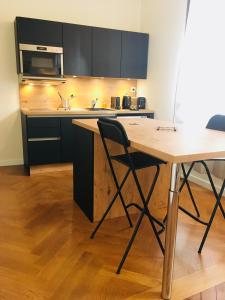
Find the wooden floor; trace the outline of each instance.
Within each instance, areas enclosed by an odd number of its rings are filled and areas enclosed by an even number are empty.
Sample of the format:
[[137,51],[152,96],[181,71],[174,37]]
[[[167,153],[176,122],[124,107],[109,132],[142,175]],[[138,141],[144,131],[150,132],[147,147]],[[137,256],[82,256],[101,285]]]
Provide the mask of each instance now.
[[[30,177],[24,176],[21,167],[1,167],[0,172],[0,300],[21,300],[25,299],[46,300],[109,300],[160,299],[161,280],[163,259],[148,222],[144,221],[136,241],[122,271],[121,275],[116,275],[115,270],[131,233],[125,218],[116,219],[107,221],[99,232],[94,240],[90,240],[89,236],[94,226],[87,219],[72,200],[72,174],[69,170],[44,174],[36,174]],[[210,288],[225,282],[225,222],[219,212],[201,256],[196,253],[203,233],[203,226],[196,223],[180,212],[179,219],[173,291],[173,300],[194,299],[203,299],[190,297]],[[211,193],[193,185],[195,193],[202,204],[203,217],[209,216],[213,202]],[[186,190],[181,197],[181,201],[187,208],[188,200]],[[165,211],[160,211],[160,218],[164,215]]]
[[211,300],[209,299],[224,300],[225,298],[225,282],[214,287],[208,289],[193,296],[189,297],[186,299],[184,300]]

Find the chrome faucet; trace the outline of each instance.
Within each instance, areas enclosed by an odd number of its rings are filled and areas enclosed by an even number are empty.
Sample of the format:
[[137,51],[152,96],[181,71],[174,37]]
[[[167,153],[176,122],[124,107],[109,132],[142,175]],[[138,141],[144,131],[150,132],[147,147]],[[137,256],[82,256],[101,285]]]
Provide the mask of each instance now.
[[98,99],[97,97],[96,99],[91,101],[92,108],[95,108],[96,103],[97,105]]
[[64,99],[58,90],[58,94],[61,100],[62,106],[65,110],[70,110],[70,107],[69,100]]

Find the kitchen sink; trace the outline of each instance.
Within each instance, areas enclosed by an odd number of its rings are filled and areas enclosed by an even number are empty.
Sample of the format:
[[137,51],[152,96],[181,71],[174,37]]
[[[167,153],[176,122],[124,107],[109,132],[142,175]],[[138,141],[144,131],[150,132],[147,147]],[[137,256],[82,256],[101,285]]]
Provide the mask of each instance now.
[[70,108],[69,112],[70,111],[75,111],[73,112],[79,111],[77,112],[82,111],[86,111],[86,109],[84,108]]

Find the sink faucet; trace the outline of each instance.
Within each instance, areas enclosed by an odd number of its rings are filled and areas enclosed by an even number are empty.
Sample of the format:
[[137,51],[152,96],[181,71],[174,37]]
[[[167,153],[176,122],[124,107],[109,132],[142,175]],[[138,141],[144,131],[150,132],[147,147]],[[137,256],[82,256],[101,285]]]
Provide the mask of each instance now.
[[98,98],[96,98],[96,99],[91,101],[92,108],[95,108],[96,103],[97,105]]
[[70,110],[70,107],[69,100],[63,98],[59,91],[58,90],[58,94],[61,100],[63,108],[66,110]]

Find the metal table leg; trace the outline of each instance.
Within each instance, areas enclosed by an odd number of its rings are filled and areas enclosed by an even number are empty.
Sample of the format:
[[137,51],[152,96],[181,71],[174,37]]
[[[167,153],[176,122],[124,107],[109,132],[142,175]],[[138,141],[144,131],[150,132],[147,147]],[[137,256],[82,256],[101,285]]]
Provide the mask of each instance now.
[[180,174],[181,166],[182,165],[173,163],[171,167],[171,172],[170,187],[168,201],[167,224],[166,228],[165,247],[164,264],[163,268],[162,291],[162,299],[171,299],[171,293],[172,281],[174,261],[176,240],[177,224],[178,213],[179,199]]

